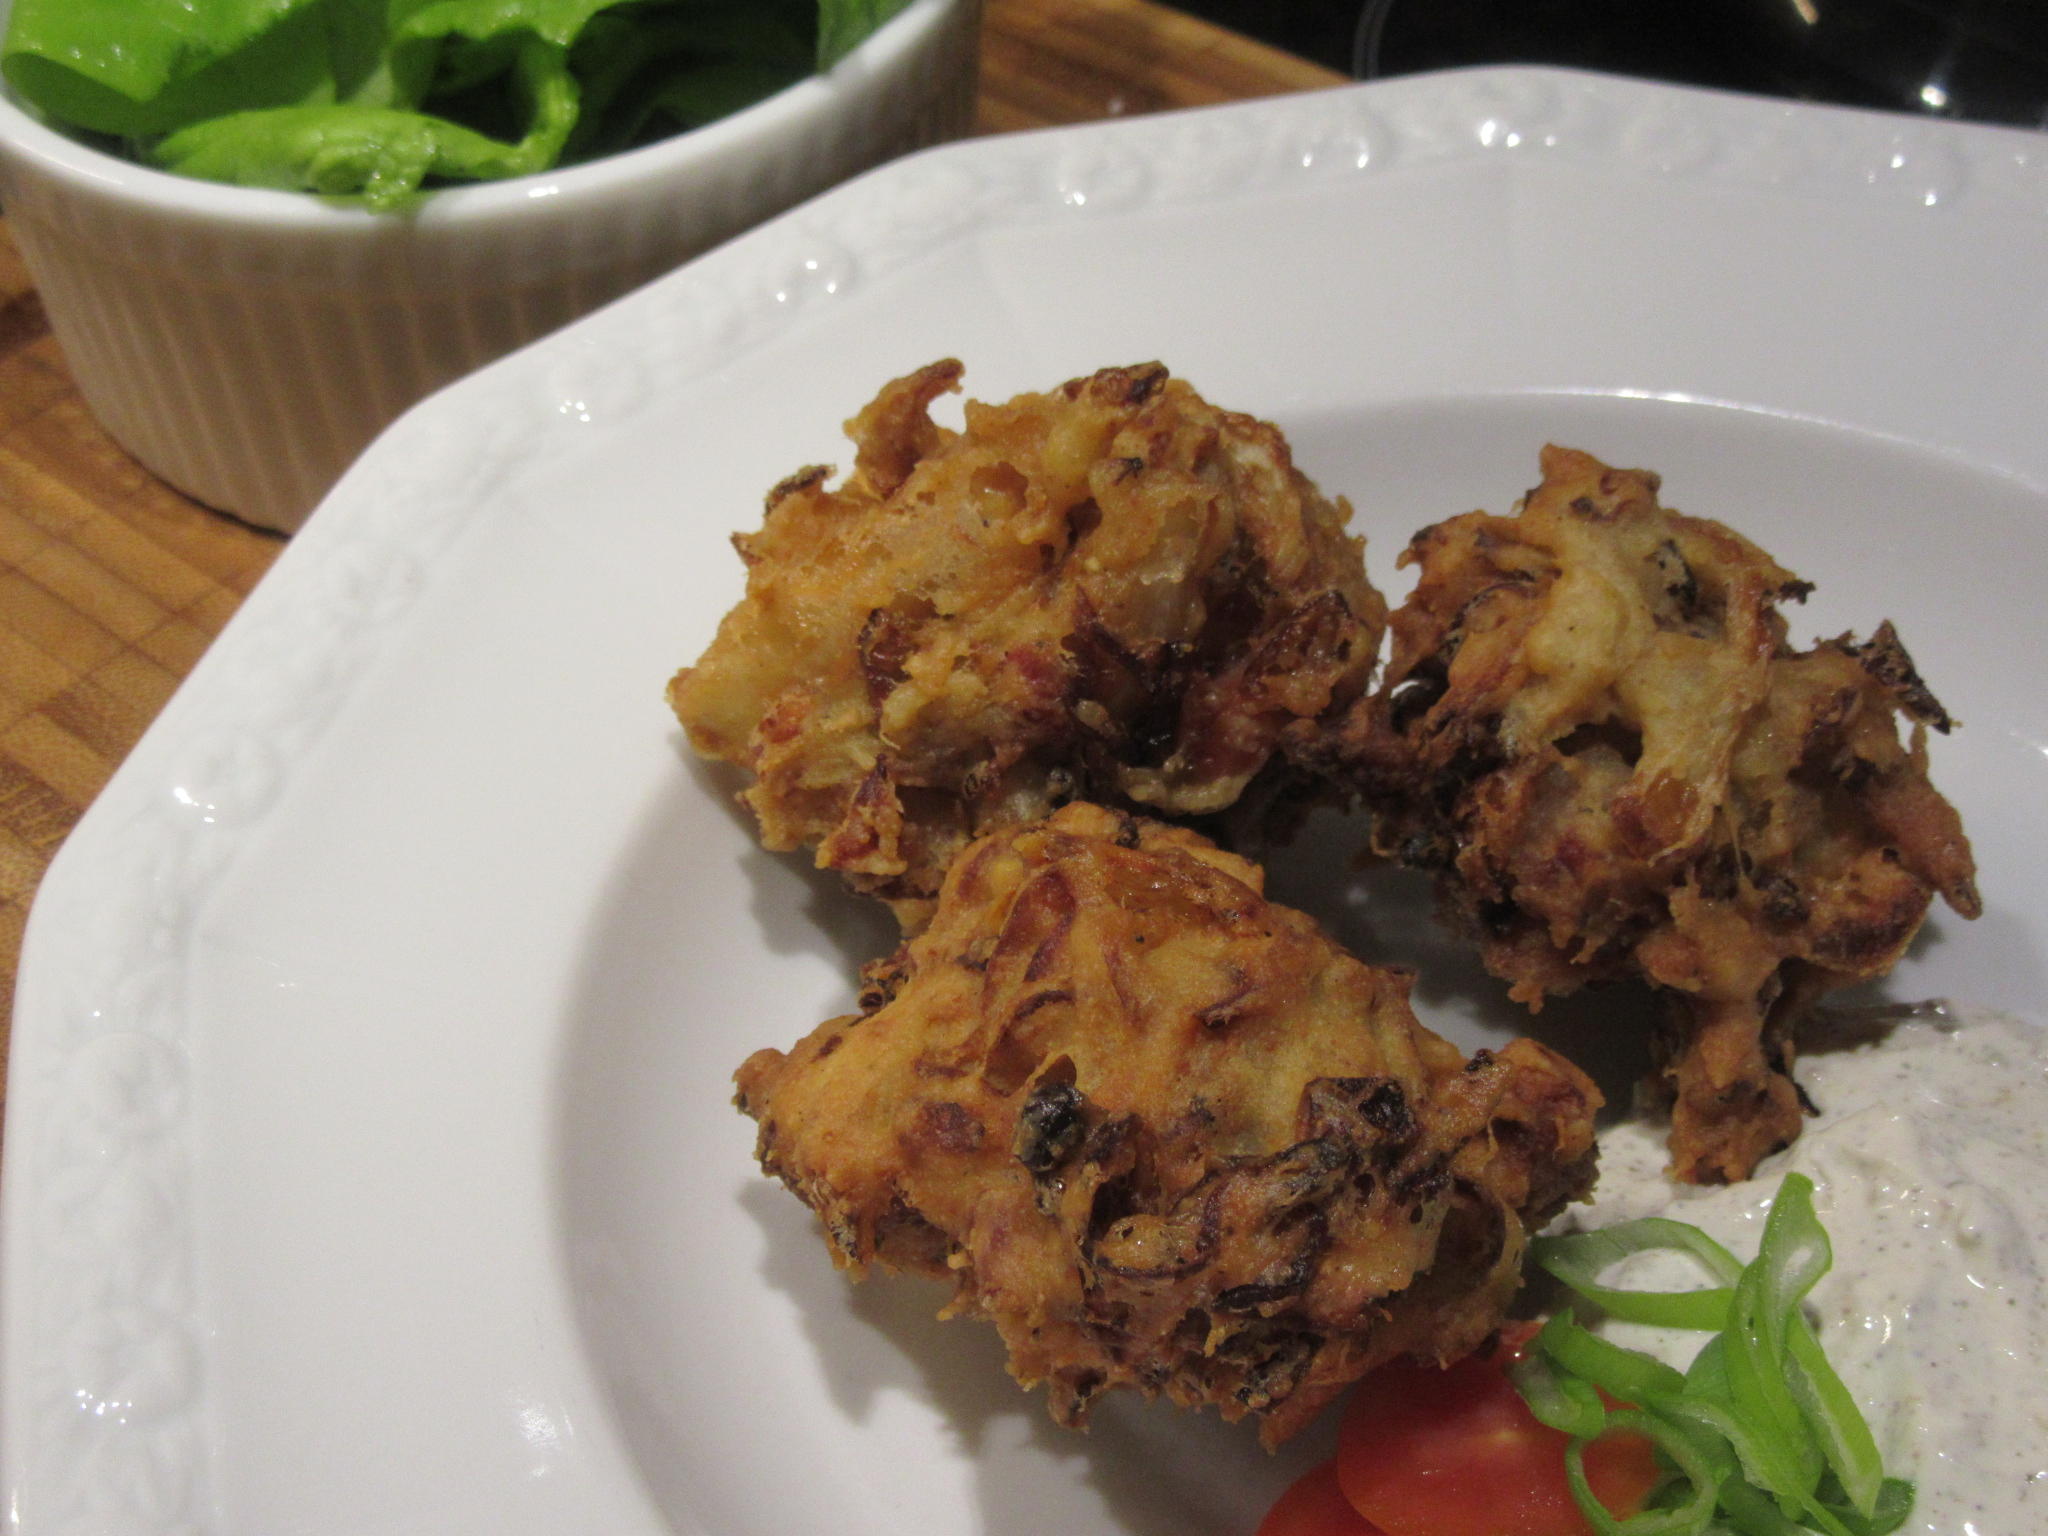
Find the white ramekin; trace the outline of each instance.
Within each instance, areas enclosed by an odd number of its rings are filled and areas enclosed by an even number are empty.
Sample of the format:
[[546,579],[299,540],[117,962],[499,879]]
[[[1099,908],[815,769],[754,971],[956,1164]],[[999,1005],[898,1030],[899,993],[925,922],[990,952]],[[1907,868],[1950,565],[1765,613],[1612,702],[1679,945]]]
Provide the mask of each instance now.
[[641,284],[753,224],[887,158],[967,131],[973,109],[980,0],[917,0],[836,67],[724,120],[641,149],[543,175],[436,192],[414,213],[395,217],[330,206],[310,196],[229,186],[165,174],[88,148],[49,129],[0,91],[0,208],[39,288],[52,327],[86,401],[110,434],[150,469],[200,502],[276,529],[296,529],[342,470],[389,421],[429,391]]

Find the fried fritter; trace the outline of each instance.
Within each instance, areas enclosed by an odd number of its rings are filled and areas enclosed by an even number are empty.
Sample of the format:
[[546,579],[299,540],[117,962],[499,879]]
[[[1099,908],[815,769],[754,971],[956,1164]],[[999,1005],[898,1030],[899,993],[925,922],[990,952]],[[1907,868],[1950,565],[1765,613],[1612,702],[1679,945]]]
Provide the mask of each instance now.
[[1658,1070],[1671,1101],[1673,1174],[1694,1183],[1739,1179],[1801,1129],[1801,1101],[1791,1076],[1795,1014],[1820,992],[1887,971],[1913,937],[1936,891],[1964,917],[1979,912],[1971,851],[1956,812],[1928,782],[1924,730],[1951,727],[1888,622],[1867,643],[1845,636],[1795,652],[1777,605],[1811,589],[1721,524],[1662,508],[1655,474],[1612,469],[1583,453],[1552,447],[1542,453],[1543,480],[1511,519],[1473,513],[1421,530],[1401,559],[1421,572],[1414,594],[1392,615],[1393,654],[1375,697],[1356,714],[1350,740],[1380,852],[1438,872],[1443,906],[1528,1007],[1592,981],[1638,976],[1665,991],[1671,1008],[1659,1031]]
[[945,360],[892,383],[847,427],[858,448],[854,472],[835,490],[822,467],[803,470],[771,491],[763,529],[735,540],[748,569],[748,590],[698,664],[675,677],[668,697],[698,752],[745,766],[757,781],[744,793],[770,849],[816,848],[816,862],[893,905],[908,932],[924,919],[949,859],[974,836],[1086,798],[1183,818],[1224,811],[1259,777],[1258,798],[1284,799],[1301,785],[1288,764],[1367,687],[1383,631],[1386,605],[1365,577],[1361,541],[1344,536],[1349,506],[1326,499],[1294,467],[1280,431],[1248,416],[1217,410],[1158,364],[1112,369],[1001,405],[967,404],[964,432],[933,423],[931,401],[958,386],[961,364]]
[[942,1316],[984,1316],[999,1328],[1019,1382],[1048,1385],[1054,1419],[1079,1426],[1096,1395],[1116,1386],[1262,1420],[1262,1437],[1276,1445],[1367,1369],[1402,1354],[1450,1362],[1483,1343],[1517,1287],[1527,1234],[1592,1182],[1595,1088],[1574,1066],[1526,1039],[1470,1059],[1419,1025],[1408,1006],[1409,974],[1371,968],[1341,952],[1306,915],[1264,900],[1259,869],[1186,830],[1079,803],[974,843],[950,871],[929,928],[869,971],[862,1013],[828,1021],[790,1051],[760,1050],[738,1071],[739,1105],[759,1123],[759,1160],[816,1212],[838,1263],[860,1276],[870,1264],[950,1279],[956,1292]]

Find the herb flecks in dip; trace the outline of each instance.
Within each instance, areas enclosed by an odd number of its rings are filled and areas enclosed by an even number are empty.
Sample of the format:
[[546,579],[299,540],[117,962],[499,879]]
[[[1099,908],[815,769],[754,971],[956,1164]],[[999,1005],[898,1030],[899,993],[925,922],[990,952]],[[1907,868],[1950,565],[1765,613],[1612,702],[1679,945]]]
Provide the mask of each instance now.
[[[2048,1220],[2048,1043],[2039,1029],[1995,1014],[1931,1011],[1888,1030],[1865,1028],[1863,1042],[1820,1047],[1802,1058],[1802,1081],[1822,1112],[1801,1139],[1744,1184],[1712,1189],[1675,1187],[1663,1174],[1665,1155],[1659,1128],[1632,1121],[1602,1135],[1602,1171],[1595,1202],[1568,1217],[1569,1227],[1591,1229],[1643,1216],[1667,1215],[1699,1226],[1740,1253],[1753,1250],[1783,1173],[1803,1171],[1816,1182],[1816,1206],[1834,1242],[1838,1262],[1811,1298],[1820,1338],[1878,1434],[1888,1464],[1917,1483],[1917,1505],[1902,1530],[1924,1536],[2014,1533],[2048,1526],[2048,1402],[2039,1389],[2040,1362],[2048,1357],[2048,1272],[2042,1246]],[[1699,1282],[1683,1261],[1646,1255],[1614,1273],[1631,1286],[1682,1288]],[[1698,1336],[1607,1323],[1613,1339],[1683,1364]]]

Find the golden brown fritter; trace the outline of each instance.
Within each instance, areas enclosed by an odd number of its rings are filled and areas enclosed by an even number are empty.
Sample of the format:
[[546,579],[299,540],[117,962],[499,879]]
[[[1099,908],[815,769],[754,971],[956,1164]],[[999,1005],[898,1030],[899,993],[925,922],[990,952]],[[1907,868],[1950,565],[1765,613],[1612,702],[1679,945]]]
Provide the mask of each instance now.
[[942,1316],[982,1315],[998,1326],[1020,1382],[1048,1384],[1053,1417],[1078,1426],[1096,1395],[1119,1385],[1262,1420],[1263,1438],[1277,1444],[1370,1367],[1403,1353],[1450,1362],[1488,1338],[1517,1285],[1527,1233],[1591,1183],[1596,1089],[1570,1064],[1528,1040],[1468,1060],[1412,1016],[1408,973],[1370,968],[1340,951],[1306,915],[1265,901],[1258,869],[1188,831],[1082,803],[974,843],[950,871],[929,928],[871,971],[861,1014],[828,1021],[790,1051],[760,1050],[738,1072],[739,1105],[759,1122],[758,1157],[815,1211],[842,1267],[919,1272],[952,1280],[957,1292]]
[[1802,1104],[1790,1076],[1793,1014],[1825,989],[1886,972],[1914,935],[1935,891],[1966,917],[1979,911],[1971,852],[1955,811],[1927,782],[1924,726],[1951,726],[1887,622],[1868,643],[1845,637],[1794,652],[1777,605],[1810,589],[1729,528],[1662,508],[1655,474],[1611,469],[1583,453],[1550,447],[1542,455],[1543,480],[1512,519],[1473,513],[1422,530],[1401,559],[1421,572],[1414,594],[1392,615],[1392,657],[1375,698],[1358,712],[1352,742],[1381,852],[1438,871],[1444,906],[1529,1007],[1588,982],[1636,975],[1667,991],[1673,1005],[1660,1033],[1659,1070],[1673,1102],[1673,1173],[1692,1182],[1738,1179],[1799,1132]]
[[822,467],[800,471],[771,492],[763,529],[735,540],[748,568],[748,590],[698,664],[675,677],[669,698],[698,752],[745,766],[757,780],[745,794],[770,849],[816,848],[816,862],[895,906],[908,931],[923,919],[949,859],[978,833],[1035,818],[1072,799],[1109,801],[1176,818],[1226,810],[1261,773],[1260,798],[1294,784],[1288,766],[1367,686],[1383,630],[1386,605],[1365,577],[1361,541],[1344,536],[1349,507],[1324,498],[1296,468],[1276,427],[1211,405],[1157,364],[1109,370],[1000,405],[967,404],[964,432],[935,425],[930,402],[958,386],[962,366],[947,360],[892,383],[847,427],[858,448],[854,473],[833,490]]

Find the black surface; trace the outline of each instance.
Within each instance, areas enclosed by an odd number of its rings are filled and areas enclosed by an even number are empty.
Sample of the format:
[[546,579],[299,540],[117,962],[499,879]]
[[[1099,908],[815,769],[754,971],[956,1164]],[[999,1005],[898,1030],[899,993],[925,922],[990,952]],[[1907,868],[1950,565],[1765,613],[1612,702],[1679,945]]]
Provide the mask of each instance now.
[[2035,127],[2048,126],[2048,0],[1174,0],[1181,8],[1364,79],[1480,64],[1523,63],[1563,65],[1776,96]]
[[1176,8],[1202,17],[1345,73],[1353,73],[1354,44],[1364,0],[1168,0]]

